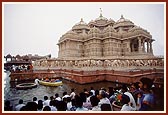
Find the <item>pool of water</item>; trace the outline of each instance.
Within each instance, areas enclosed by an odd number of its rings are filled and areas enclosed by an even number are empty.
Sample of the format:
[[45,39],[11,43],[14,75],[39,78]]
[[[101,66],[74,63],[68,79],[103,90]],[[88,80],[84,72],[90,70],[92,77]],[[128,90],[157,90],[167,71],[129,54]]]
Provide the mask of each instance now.
[[[32,101],[33,97],[35,97],[36,96],[38,100],[43,100],[43,97],[46,96],[50,97],[55,95],[55,93],[58,93],[61,98],[64,91],[68,92],[69,95],[72,88],[74,88],[76,93],[78,94],[78,93],[82,92],[85,87],[89,91],[92,86],[95,90],[98,89],[99,89],[103,87],[107,89],[109,88],[107,87],[116,87],[116,84],[114,83],[105,81],[96,83],[85,84],[81,85],[70,81],[65,80],[61,80],[63,81],[63,85],[61,86],[55,87],[51,87],[47,86],[39,85],[35,88],[24,90],[17,90],[15,87],[16,85],[20,83],[21,82],[14,82],[10,83],[10,80],[9,73],[4,73],[4,100],[10,100],[11,104],[13,107],[17,105],[19,100],[19,99],[23,99],[25,104],[29,101]],[[30,81],[33,82],[35,81]]]

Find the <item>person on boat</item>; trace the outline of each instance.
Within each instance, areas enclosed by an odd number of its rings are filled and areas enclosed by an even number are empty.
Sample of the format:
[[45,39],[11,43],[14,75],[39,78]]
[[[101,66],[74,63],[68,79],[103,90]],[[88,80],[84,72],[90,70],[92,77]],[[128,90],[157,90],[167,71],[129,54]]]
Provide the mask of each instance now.
[[61,80],[57,79],[56,78],[55,82],[59,82]]
[[52,78],[50,81],[51,82],[55,82],[55,79]]
[[49,82],[50,81],[48,77],[47,79],[46,77],[45,82]]

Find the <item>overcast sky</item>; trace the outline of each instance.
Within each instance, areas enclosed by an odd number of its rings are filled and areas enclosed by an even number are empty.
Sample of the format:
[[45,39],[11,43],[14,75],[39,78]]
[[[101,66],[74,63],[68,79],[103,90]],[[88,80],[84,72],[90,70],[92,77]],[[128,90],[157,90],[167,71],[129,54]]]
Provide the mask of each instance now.
[[119,20],[123,13],[124,18],[131,20],[134,24],[143,28],[147,30],[151,34],[153,39],[156,39],[153,43],[153,47],[154,55],[164,55],[164,47],[165,43],[164,32],[164,28],[165,24],[164,19],[165,19],[164,8],[165,7],[163,3],[159,3],[155,4],[151,3],[139,4],[117,3],[102,3],[104,2],[98,3],[95,2],[91,3],[61,3],[55,2],[57,3],[33,3],[25,4],[27,3],[17,4],[4,4],[4,37],[3,41],[4,41],[3,47],[4,55],[10,54],[16,56],[17,54],[21,55],[32,54],[34,55],[37,54],[42,56],[50,54],[54,57],[58,57],[58,48],[57,44],[60,37],[68,31],[77,23],[82,19],[88,24],[91,20],[94,20],[99,17],[100,13],[100,8],[102,9],[102,13],[104,17],[113,19],[115,21]]

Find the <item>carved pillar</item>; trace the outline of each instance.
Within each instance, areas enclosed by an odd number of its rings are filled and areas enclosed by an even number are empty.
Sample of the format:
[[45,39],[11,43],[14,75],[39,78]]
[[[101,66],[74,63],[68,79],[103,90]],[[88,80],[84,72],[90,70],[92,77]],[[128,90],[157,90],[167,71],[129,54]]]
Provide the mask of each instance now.
[[154,54],[153,53],[152,44],[152,41],[150,41],[150,53]]
[[141,37],[138,37],[138,51],[139,53],[142,52],[141,41]]
[[142,51],[145,52],[145,39],[143,39],[142,44]]
[[134,44],[133,42],[131,46],[132,52],[136,51],[134,49]]
[[130,39],[127,43],[128,52],[131,52]]
[[149,53],[149,41],[147,41],[147,53]]

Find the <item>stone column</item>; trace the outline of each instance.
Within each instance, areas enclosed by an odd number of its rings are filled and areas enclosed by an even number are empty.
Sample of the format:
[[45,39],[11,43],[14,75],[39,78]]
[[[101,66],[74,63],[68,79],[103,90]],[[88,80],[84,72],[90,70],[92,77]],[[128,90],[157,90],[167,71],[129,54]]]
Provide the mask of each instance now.
[[142,51],[145,52],[145,39],[143,39],[142,45],[143,47],[142,46]]
[[136,51],[134,49],[134,44],[132,42],[131,50],[132,48],[132,52]]
[[131,51],[130,40],[127,42],[128,53],[132,52]]
[[153,53],[152,44],[152,41],[150,41],[150,53],[154,54]]
[[149,41],[147,41],[147,53],[149,53]]
[[139,53],[142,52],[141,41],[141,37],[138,37],[138,51]]

